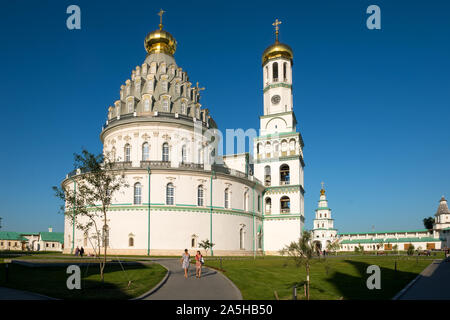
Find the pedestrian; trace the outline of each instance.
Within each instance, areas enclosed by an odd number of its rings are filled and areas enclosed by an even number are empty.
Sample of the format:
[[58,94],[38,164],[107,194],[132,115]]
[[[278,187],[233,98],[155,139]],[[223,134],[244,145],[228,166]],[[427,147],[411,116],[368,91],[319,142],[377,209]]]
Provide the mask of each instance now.
[[197,251],[197,253],[195,257],[196,263],[196,277],[199,278],[201,277],[202,267],[203,263],[204,265],[204,260],[202,255],[200,251]]
[[79,254],[79,248],[77,245],[77,248],[75,250],[75,256],[78,256]]
[[81,247],[80,252],[80,256],[83,257],[84,253],[84,249],[85,248]]
[[188,252],[188,249],[185,249],[183,254],[182,255],[181,259],[182,267],[184,270],[184,276],[187,280],[188,276],[188,270],[190,262],[190,256]]

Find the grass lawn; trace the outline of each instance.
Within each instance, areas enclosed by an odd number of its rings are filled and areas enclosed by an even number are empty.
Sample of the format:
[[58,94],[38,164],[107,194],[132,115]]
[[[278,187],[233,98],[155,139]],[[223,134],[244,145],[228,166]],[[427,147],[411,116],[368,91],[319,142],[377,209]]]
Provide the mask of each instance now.
[[[310,298],[319,300],[354,299],[366,300],[381,299],[390,299],[409,283],[413,279],[427,266],[432,262],[434,257],[378,256],[367,256],[341,257],[337,256],[319,260],[315,259],[311,262],[310,279]],[[225,275],[237,285],[246,300],[275,300],[274,291],[278,293],[279,299],[292,299],[292,289],[294,285],[298,285],[298,299],[304,299],[304,292],[303,288],[306,278],[306,274],[304,266],[297,267],[292,260],[282,257],[260,257],[255,260],[247,259],[223,260],[222,265]],[[370,275],[366,273],[367,267],[371,265],[378,265],[381,270],[381,290],[368,290],[366,284],[366,280]],[[207,266],[219,268],[219,261],[205,258],[205,262]],[[395,271],[395,261],[397,261],[397,271]]]
[[[14,264],[9,264],[9,281],[5,284],[5,264],[0,264],[0,286],[24,290],[43,294],[51,297],[65,299],[128,299],[139,296],[154,287],[166,275],[166,269],[158,264],[134,265],[124,265],[125,272],[119,265],[107,265],[105,268],[105,283],[101,287],[98,264],[93,263],[89,266],[85,266],[81,267],[81,290],[71,290],[67,289],[66,282],[69,275],[66,272],[67,267],[38,267],[32,268]],[[130,287],[127,287],[130,280],[132,281]]]

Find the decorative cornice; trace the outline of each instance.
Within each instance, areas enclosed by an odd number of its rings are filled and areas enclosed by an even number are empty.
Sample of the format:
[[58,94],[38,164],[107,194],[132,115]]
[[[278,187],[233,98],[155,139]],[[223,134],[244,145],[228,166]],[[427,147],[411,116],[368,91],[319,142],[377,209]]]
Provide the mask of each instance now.
[[290,88],[291,90],[292,86],[293,85],[281,82],[279,83],[271,84],[266,86],[263,90],[263,94],[264,93],[268,90],[272,88],[282,87],[286,88]]

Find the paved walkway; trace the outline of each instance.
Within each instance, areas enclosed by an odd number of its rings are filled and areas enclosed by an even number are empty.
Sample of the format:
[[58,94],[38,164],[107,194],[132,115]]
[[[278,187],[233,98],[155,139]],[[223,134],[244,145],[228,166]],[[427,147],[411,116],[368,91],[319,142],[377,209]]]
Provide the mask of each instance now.
[[425,269],[422,271],[421,275],[418,279],[398,300],[450,300],[450,292],[449,288],[450,284],[450,261],[446,262],[443,260],[436,260]]
[[162,287],[145,299],[148,300],[241,300],[242,296],[240,292],[234,284],[227,278],[219,272],[209,268],[202,267],[202,277],[199,279],[195,277],[195,264],[190,264],[188,280],[184,278],[184,271],[181,267],[180,259],[175,259],[151,259],[154,261],[168,268],[170,272],[169,277]]
[[0,300],[49,300],[47,297],[37,294],[29,292],[13,289],[2,287],[0,287]]

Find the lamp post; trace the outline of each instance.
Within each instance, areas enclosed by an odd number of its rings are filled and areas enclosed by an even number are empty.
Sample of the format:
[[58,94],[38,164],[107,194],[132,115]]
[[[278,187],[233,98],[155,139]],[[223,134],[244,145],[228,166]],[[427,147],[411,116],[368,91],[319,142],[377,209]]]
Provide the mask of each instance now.
[[73,227],[72,244],[71,253],[72,255],[74,251],[75,233],[75,215],[76,197],[76,180],[71,177],[70,176],[70,180],[72,180],[74,184],[74,201],[72,210],[73,222]]
[[150,175],[151,171],[150,170],[150,166],[147,167],[148,177],[148,247],[147,254],[149,257],[150,253],[150,212],[151,208],[150,199]]

